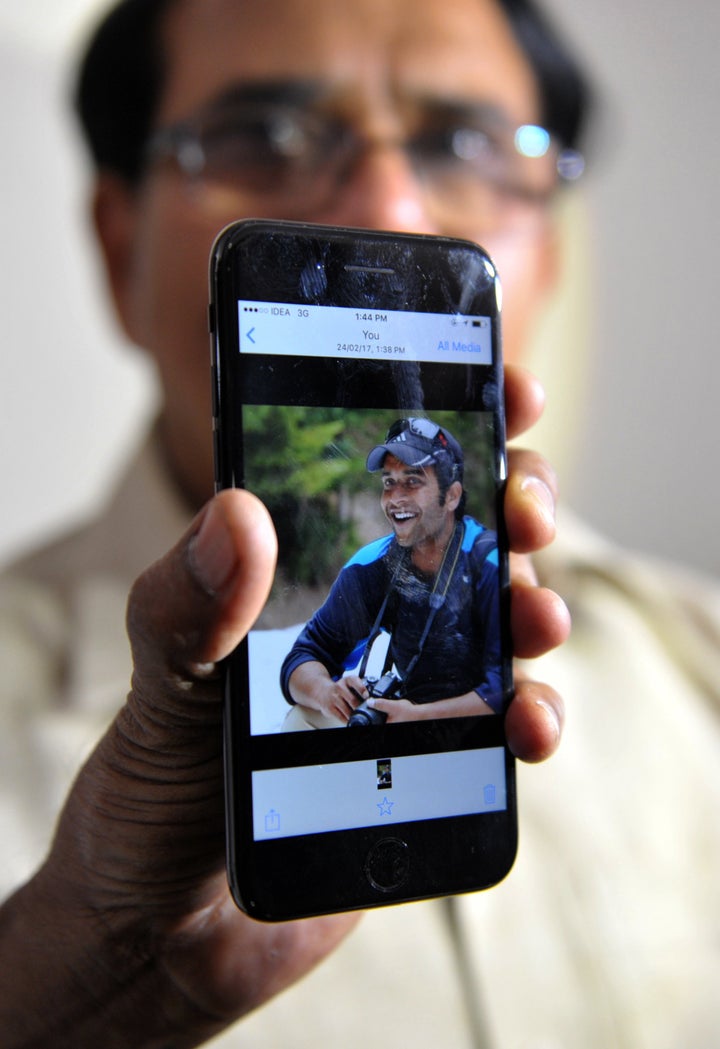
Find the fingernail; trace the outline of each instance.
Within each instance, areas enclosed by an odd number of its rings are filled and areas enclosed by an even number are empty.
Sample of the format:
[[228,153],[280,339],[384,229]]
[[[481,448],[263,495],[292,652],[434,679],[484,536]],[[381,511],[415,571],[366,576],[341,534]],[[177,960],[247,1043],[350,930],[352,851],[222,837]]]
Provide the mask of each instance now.
[[222,514],[214,501],[209,506],[203,518],[200,529],[189,543],[189,559],[194,573],[205,590],[213,596],[225,587],[237,568],[237,555]]
[[551,704],[546,701],[541,699],[535,700],[537,706],[544,710],[552,723],[552,726],[556,744],[560,740],[562,731],[560,719],[558,712]]
[[549,521],[554,524],[555,520],[555,499],[553,494],[549,487],[539,478],[530,476],[526,478],[522,483],[521,490],[530,494],[543,516]]

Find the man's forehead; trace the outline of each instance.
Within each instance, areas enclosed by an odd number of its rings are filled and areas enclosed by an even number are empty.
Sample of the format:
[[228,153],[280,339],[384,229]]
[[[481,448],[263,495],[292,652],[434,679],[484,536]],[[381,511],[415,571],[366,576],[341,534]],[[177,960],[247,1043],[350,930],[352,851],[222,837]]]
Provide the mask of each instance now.
[[428,472],[435,470],[432,465],[428,467],[415,466],[406,464],[394,456],[389,452],[385,457],[382,467],[382,476],[400,473],[404,475],[419,476],[426,476]]
[[331,0],[177,0],[167,11],[164,27],[167,75],[160,116],[162,121],[182,118],[207,104],[235,83],[269,80],[321,80],[369,93],[383,91],[392,82],[408,91],[440,97],[479,99],[501,106],[512,120],[522,122],[536,117],[537,91],[532,73],[496,0],[353,0],[352,5]]

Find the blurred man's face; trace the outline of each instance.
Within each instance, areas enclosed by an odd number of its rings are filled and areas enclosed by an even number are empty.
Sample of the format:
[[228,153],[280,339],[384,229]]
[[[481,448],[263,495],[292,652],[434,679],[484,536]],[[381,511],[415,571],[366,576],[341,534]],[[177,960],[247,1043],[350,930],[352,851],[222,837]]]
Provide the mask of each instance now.
[[212,494],[207,319],[207,266],[210,247],[217,232],[235,218],[260,215],[364,227],[447,234],[480,241],[497,262],[504,288],[504,345],[507,359],[518,359],[537,306],[552,276],[552,241],[549,218],[539,206],[530,221],[517,222],[512,205],[491,197],[466,209],[453,200],[429,199],[399,142],[407,138],[418,115],[450,103],[486,107],[510,127],[539,120],[537,91],[532,72],[495,0],[213,0],[179,0],[165,21],[167,79],[155,125],[163,127],[194,116],[233,89],[264,88],[272,82],[291,94],[297,86],[312,84],[322,95],[324,109],[366,143],[327,193],[269,196],[258,188],[217,186],[188,178],[173,161],[155,162],[137,192],[128,196],[108,182],[99,194],[99,227],[111,259],[111,276],[122,319],[132,338],[152,353],[159,367],[165,398],[163,425],[170,462],[188,495],[197,502]]

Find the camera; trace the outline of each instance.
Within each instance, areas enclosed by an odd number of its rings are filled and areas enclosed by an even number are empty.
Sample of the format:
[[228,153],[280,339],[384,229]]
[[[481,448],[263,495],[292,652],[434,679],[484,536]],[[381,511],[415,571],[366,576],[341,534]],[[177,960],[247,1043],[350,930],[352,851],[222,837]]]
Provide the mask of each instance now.
[[[366,678],[364,682],[369,694],[369,698],[397,698],[402,685],[401,679],[390,670],[378,679]],[[388,717],[385,713],[368,706],[368,701],[364,700],[355,710],[347,722],[347,727],[352,727],[383,724]]]

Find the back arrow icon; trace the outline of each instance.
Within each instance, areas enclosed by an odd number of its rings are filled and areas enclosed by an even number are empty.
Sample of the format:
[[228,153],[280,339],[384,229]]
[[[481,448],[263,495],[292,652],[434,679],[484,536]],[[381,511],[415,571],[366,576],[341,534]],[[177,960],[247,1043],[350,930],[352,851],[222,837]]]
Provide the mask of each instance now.
[[252,337],[255,330],[254,326],[246,332],[246,336],[249,340],[251,343],[255,344],[255,339]]

